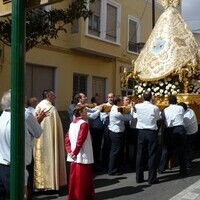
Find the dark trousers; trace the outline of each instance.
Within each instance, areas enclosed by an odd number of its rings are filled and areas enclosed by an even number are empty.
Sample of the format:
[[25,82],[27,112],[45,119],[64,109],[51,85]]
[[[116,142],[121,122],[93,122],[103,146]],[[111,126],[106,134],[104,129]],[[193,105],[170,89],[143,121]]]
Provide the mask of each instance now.
[[127,121],[127,123],[126,123],[125,121],[125,130],[123,135],[122,146],[123,150],[121,152],[121,163],[122,165],[129,164],[130,164],[130,143],[131,145],[130,140],[133,139],[129,136],[131,136],[130,129],[130,127]]
[[10,167],[11,166],[7,165],[0,164],[0,200],[6,200],[10,199]]
[[112,174],[116,173],[120,171],[120,157],[122,149],[123,132],[117,133],[110,131],[111,147],[109,159],[109,165],[108,174]]
[[107,125],[104,125],[104,130],[103,141],[102,156],[102,165],[107,171],[108,167],[109,159],[111,144],[111,142],[109,130]]
[[101,147],[103,135],[104,130],[103,129],[91,128],[90,131],[92,138],[93,151],[94,159],[94,165],[95,167],[99,166],[100,162]]
[[28,194],[28,200],[32,200],[33,186],[34,170],[33,172],[34,168],[33,170],[34,166],[34,161],[32,157],[32,161],[31,164],[26,166],[26,168],[29,174],[27,186]]
[[144,153],[146,152],[145,149],[149,150],[148,151],[148,183],[150,183],[150,184],[156,181],[157,176],[156,167],[157,160],[158,142],[158,131],[156,130],[138,129],[138,147],[137,151],[136,170],[136,180],[139,181],[143,180],[144,178],[144,169],[145,159],[144,161],[145,156]]
[[131,145],[132,143],[134,148],[133,151],[134,151],[133,154],[133,169],[137,168],[136,167],[137,150],[137,147],[138,143],[137,145],[138,141],[138,129],[132,128],[129,129],[130,133],[129,142]]
[[171,158],[174,151],[177,148],[179,155],[179,161],[180,169],[180,173],[186,173],[186,132],[184,127],[182,126],[174,126],[176,127],[167,128],[165,129],[164,134],[164,146],[162,152],[161,158],[159,166],[159,171],[163,172],[167,167],[169,159]]
[[192,135],[187,135],[186,138],[187,138],[186,141],[186,146],[187,150],[186,155],[187,167],[188,167],[190,168],[192,164],[192,155],[191,157],[192,153],[192,147],[194,140],[195,142],[196,136],[198,134],[190,134]]

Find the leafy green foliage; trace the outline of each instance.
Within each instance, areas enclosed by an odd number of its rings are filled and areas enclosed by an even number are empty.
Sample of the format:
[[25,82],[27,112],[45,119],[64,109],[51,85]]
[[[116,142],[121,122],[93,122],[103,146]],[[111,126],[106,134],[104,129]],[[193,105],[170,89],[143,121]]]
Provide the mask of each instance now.
[[[64,9],[52,9],[48,11],[41,9],[27,10],[26,17],[26,52],[37,45],[51,45],[50,40],[58,38],[58,32],[66,32],[65,25],[71,23],[76,19],[83,17],[85,20],[92,12],[87,9],[87,0],[74,0],[69,6],[68,8]],[[7,17],[0,17],[0,40],[4,42],[7,45],[11,46],[11,29],[12,21],[11,16]],[[96,0],[90,0],[90,2],[94,2]]]

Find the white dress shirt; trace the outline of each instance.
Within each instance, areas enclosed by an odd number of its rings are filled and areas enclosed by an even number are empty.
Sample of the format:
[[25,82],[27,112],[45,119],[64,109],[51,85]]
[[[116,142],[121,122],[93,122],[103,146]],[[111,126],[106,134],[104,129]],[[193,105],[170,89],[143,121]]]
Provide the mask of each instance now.
[[96,119],[100,114],[100,110],[96,109],[98,108],[96,107],[92,109],[86,107],[86,108],[88,119]]
[[[100,118],[103,123],[103,124],[108,125],[109,123],[109,113],[104,112],[100,112]],[[108,101],[105,105],[110,106],[112,106],[112,103],[111,105]]]
[[183,118],[184,116],[185,111],[183,107],[175,104],[171,104],[166,108],[164,110],[164,116],[163,116],[165,120],[166,126],[166,127],[183,126],[184,126]]
[[161,118],[159,108],[148,101],[144,101],[143,103],[139,103],[135,105],[136,112],[137,116],[137,121],[136,128],[139,129],[145,129],[156,130],[158,129],[157,125],[157,121]]
[[75,106],[74,104],[70,104],[68,107],[67,111],[69,116],[70,122],[74,121],[73,120],[73,110]]
[[196,116],[193,110],[189,108],[188,108],[185,113],[184,116],[184,123],[186,131],[187,136],[188,135],[191,135],[197,133],[198,129],[198,124]]
[[35,108],[34,108],[30,106],[26,109],[33,114],[35,117]]
[[113,105],[110,112],[109,117],[109,123],[108,127],[110,131],[117,133],[122,132],[124,132],[125,128],[124,121],[129,121],[133,120],[133,116],[130,114],[123,114],[119,112],[118,111],[118,106],[114,105]]
[[[43,131],[40,125],[36,119],[33,114],[33,110],[31,109],[25,109],[25,166],[27,165],[30,165],[32,160],[32,153],[34,145],[34,138],[36,138],[40,137]],[[28,182],[28,178],[29,174],[25,167],[25,174],[24,179],[24,183],[26,186]]]
[[3,111],[2,115],[0,117],[0,164],[9,165],[10,165],[10,133],[11,119],[11,113],[7,111]]
[[[100,114],[100,110],[98,110],[98,106],[96,106],[96,107],[91,109],[91,108],[86,107],[86,108],[88,119],[96,119]],[[85,105],[80,103],[79,103],[76,105]],[[75,119],[74,115],[73,118],[74,119]]]
[[34,138],[39,138],[41,135],[43,131],[40,125],[36,119],[33,115],[31,111],[26,109],[25,112],[25,164],[28,165],[31,163],[32,159],[32,153],[34,145]]

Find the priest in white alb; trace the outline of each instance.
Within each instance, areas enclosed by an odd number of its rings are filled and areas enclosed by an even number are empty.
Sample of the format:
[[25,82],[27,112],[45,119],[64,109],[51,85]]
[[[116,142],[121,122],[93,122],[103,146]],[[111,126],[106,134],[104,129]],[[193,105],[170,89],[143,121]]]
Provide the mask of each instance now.
[[49,110],[50,114],[42,121],[41,125],[43,132],[40,138],[35,141],[34,156],[34,190],[60,190],[60,186],[66,186],[67,183],[66,178],[66,164],[65,159],[64,138],[63,129],[59,115],[56,109],[53,104],[54,104],[56,96],[52,90],[43,90],[43,100],[37,105],[36,110],[40,109],[42,110],[44,109]]

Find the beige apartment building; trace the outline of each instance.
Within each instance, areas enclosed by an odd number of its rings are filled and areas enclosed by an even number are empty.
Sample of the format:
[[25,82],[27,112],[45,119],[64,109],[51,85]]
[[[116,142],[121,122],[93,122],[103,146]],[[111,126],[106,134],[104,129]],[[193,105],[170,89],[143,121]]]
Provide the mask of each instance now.
[[[57,106],[59,111],[66,111],[67,107],[71,100],[73,95],[78,92],[82,92],[86,94],[89,102],[93,95],[98,94],[104,103],[108,92],[113,92],[116,94],[132,94],[132,90],[134,81],[130,80],[128,89],[121,89],[121,76],[125,70],[129,70],[132,65],[132,60],[136,59],[140,51],[141,47],[147,40],[152,30],[152,0],[96,0],[94,4],[88,3],[88,7],[93,11],[93,15],[84,21],[83,19],[76,20],[73,24],[67,26],[67,33],[60,34],[58,39],[52,41],[52,45],[47,47],[41,46],[34,48],[26,53],[26,73],[25,78],[26,90],[25,92],[28,97],[35,96],[40,100],[43,89],[54,89],[57,97]],[[4,91],[10,88],[11,48],[1,44],[0,73],[0,95]],[[52,7],[61,8],[68,7],[70,0],[46,6],[42,9],[49,9]],[[160,6],[156,4],[155,11],[155,19],[157,20],[163,10]]]

